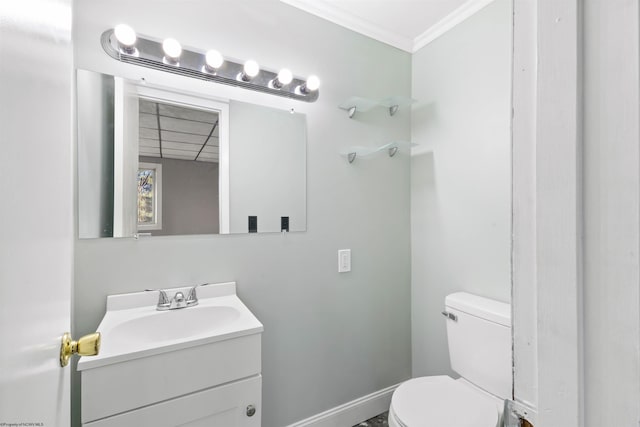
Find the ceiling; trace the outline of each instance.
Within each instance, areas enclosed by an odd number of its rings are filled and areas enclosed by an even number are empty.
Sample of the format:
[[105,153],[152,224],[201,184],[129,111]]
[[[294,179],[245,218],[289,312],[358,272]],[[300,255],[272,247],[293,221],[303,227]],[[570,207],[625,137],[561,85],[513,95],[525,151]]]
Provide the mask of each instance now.
[[347,28],[411,53],[416,51],[494,0],[280,0],[283,2]]
[[140,99],[139,108],[139,155],[144,156],[184,160],[194,160],[206,162],[218,162],[219,154],[219,138],[218,113],[211,111],[206,111],[159,103],[150,100]]

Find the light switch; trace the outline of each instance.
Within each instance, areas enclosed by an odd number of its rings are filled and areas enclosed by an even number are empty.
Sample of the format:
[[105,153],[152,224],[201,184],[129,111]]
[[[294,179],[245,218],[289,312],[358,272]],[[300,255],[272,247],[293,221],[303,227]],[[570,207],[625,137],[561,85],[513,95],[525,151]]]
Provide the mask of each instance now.
[[338,251],[338,272],[347,272],[351,271],[351,249],[342,249]]

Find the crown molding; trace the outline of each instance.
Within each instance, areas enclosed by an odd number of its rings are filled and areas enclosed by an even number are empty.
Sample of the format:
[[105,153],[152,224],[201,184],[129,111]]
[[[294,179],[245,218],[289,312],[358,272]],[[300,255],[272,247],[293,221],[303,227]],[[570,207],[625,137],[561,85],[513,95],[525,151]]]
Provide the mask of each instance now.
[[469,0],[439,21],[414,39],[411,53],[414,53],[456,26],[491,3],[496,0]]
[[281,2],[305,11],[341,26],[369,37],[397,48],[405,51],[411,53],[415,43],[411,38],[400,36],[390,31],[384,29],[366,20],[360,18],[352,14],[339,9],[328,2],[323,0],[280,0]]
[[469,0],[412,40],[411,38],[400,36],[352,14],[339,9],[326,0],[280,0],[281,2],[297,8],[346,28],[397,48],[410,53],[414,53],[450,30],[491,3],[496,0]]

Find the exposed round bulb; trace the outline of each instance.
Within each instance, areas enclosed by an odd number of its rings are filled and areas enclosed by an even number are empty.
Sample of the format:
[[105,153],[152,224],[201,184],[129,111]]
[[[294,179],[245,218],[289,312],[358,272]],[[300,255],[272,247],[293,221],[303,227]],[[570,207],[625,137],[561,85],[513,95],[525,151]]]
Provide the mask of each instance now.
[[309,91],[314,91],[318,89],[320,85],[320,81],[318,77],[314,75],[310,75],[312,76],[309,76],[305,84],[306,89]]
[[135,32],[132,28],[125,24],[120,24],[115,26],[114,30],[114,34],[117,40],[122,46],[127,47],[132,47],[135,43],[137,38]]
[[224,59],[222,55],[216,50],[210,50],[206,53],[205,57],[205,61],[208,67],[215,69],[219,68],[224,62]]
[[163,45],[164,54],[170,59],[177,60],[180,56],[182,52],[182,48],[179,42],[172,38],[168,38],[164,40]]
[[245,62],[244,67],[244,72],[247,76],[252,77],[253,77],[257,76],[260,70],[259,66],[257,62],[253,60],[249,60]]
[[292,72],[287,69],[283,69],[278,73],[277,78],[278,80],[281,85],[286,85],[292,82],[293,78]]

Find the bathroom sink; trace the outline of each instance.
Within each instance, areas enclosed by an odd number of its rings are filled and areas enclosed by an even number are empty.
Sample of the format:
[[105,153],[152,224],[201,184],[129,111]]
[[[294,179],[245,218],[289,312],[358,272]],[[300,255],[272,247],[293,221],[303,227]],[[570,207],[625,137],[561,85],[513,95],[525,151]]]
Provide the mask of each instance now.
[[[249,418],[245,415],[248,405],[260,406],[261,392],[261,336],[263,326],[237,296],[235,282],[202,285],[196,288],[198,305],[161,311],[157,310],[159,292],[141,292],[108,296],[106,312],[97,330],[102,337],[99,355],[91,357],[81,356],[77,368],[81,373],[81,416],[83,425],[117,426],[126,425],[186,425],[185,420],[198,421],[201,426],[206,415],[207,425],[231,425],[227,420]],[[170,299],[179,292],[187,296],[190,287],[164,290]]]
[[[141,292],[128,294],[112,295],[107,297],[107,311],[97,330],[102,336],[100,354],[91,358],[81,357],[78,363],[78,371],[148,356],[262,332],[263,326],[235,294],[235,282],[221,284],[203,285],[197,288],[199,302],[196,306],[164,311],[155,310],[159,294],[155,292]],[[167,294],[172,296],[179,291],[186,294],[189,288],[166,289]]]
[[237,319],[241,314],[236,308],[227,306],[199,306],[167,311],[156,311],[141,315],[122,322],[112,328],[108,336],[103,339],[104,345],[119,346],[126,346],[137,342],[158,343],[180,339],[184,339],[208,333],[221,328]]

